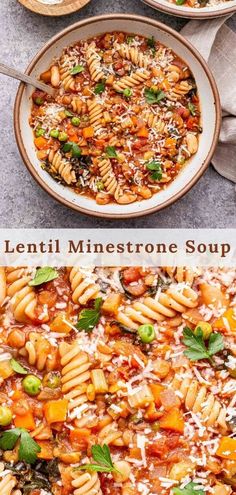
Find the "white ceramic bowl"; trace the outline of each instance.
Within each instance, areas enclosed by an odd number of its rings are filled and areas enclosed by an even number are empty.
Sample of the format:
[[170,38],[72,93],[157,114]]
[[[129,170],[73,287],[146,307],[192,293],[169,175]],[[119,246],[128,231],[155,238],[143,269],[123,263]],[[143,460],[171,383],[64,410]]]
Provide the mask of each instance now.
[[164,190],[156,194],[150,199],[126,205],[110,204],[101,206],[96,204],[95,200],[76,194],[73,190],[56,182],[48,173],[41,168],[40,163],[36,156],[32,131],[28,122],[31,110],[31,95],[33,91],[32,87],[21,84],[18,91],[15,104],[14,117],[15,131],[17,143],[24,162],[30,172],[39,184],[53,197],[65,205],[83,213],[105,218],[130,218],[145,215],[161,209],[169,205],[185,194],[195,183],[200,177],[210,162],[218,141],[221,119],[221,114],[219,96],[214,80],[207,65],[198,52],[178,33],[166,26],[151,19],[134,15],[116,14],[90,18],[72,25],[51,39],[34,58],[26,72],[37,77],[50,66],[52,59],[60,55],[64,47],[74,43],[79,39],[88,38],[101,33],[117,30],[149,36],[153,36],[158,40],[174,50],[188,65],[192,71],[196,81],[200,96],[203,132],[200,137],[199,149],[197,153],[183,169],[174,181]]
[[141,0],[145,3],[154,8],[169,14],[179,17],[198,19],[203,19],[215,18],[225,16],[231,13],[236,12],[236,0],[231,0],[221,4],[214,6],[208,6],[200,8],[193,8],[182,5],[178,6],[172,3],[167,0]]

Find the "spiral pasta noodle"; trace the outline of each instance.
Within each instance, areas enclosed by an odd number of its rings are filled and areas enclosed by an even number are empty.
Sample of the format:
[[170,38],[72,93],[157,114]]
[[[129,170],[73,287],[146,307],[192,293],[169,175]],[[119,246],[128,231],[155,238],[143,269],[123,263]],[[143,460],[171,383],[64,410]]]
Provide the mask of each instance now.
[[77,473],[72,473],[73,480],[72,483],[73,488],[75,488],[73,492],[74,495],[102,495],[102,492],[100,486],[100,481],[97,473],[96,472],[92,473],[91,474],[87,472],[82,474],[78,471]]
[[143,115],[144,120],[147,124],[149,128],[153,128],[157,130],[160,134],[165,133],[166,129],[166,125],[164,121],[160,119],[160,116],[155,114],[153,112],[149,112]]
[[117,320],[122,324],[132,329],[137,330],[140,324],[152,323],[153,321],[160,322],[166,319],[176,317],[177,313],[181,313],[187,309],[185,308],[193,308],[197,306],[198,294],[190,288],[185,288],[181,291],[177,289],[171,288],[164,293],[162,293],[156,298],[147,297],[141,302],[136,302],[129,306],[125,306],[123,310],[118,312]]
[[90,300],[96,299],[100,294],[100,288],[98,284],[96,284],[92,275],[92,274],[86,275],[81,269],[77,267],[73,267],[70,272],[70,276],[69,277],[71,285],[72,293],[72,299],[74,303],[78,303],[82,305],[86,305]]
[[170,90],[172,91],[168,93],[168,98],[173,101],[180,99],[184,96],[188,94],[191,89],[193,89],[192,85],[187,82],[189,81],[184,81],[184,80],[179,82]]
[[48,160],[51,165],[51,172],[57,174],[59,174],[65,182],[69,185],[75,182],[76,182],[76,177],[75,173],[72,169],[72,165],[63,158],[62,157],[59,151],[55,152],[54,150],[50,150],[48,157]]
[[80,99],[82,98],[77,97],[73,97],[71,101],[70,105],[73,111],[79,115],[85,115],[87,112],[87,104]]
[[103,180],[105,188],[108,193],[113,195],[117,202],[118,200],[119,202],[119,198],[122,193],[120,187],[113,171],[111,163],[109,159],[104,158],[103,160],[102,160],[98,163],[100,174]]
[[90,124],[93,126],[95,133],[102,130],[103,128],[103,107],[101,104],[97,103],[96,99],[92,100],[89,100],[88,103],[89,116],[90,120]]
[[77,343],[70,345],[62,343],[59,347],[60,357],[61,355],[62,375],[62,391],[65,397],[69,402],[68,408],[70,415],[77,408],[83,404],[87,403],[88,399],[86,393],[90,380],[90,369],[91,365],[88,356],[85,352],[81,352],[78,344]]
[[5,269],[4,267],[0,267],[0,306],[2,305],[6,297],[7,292],[6,289],[6,276]]
[[20,268],[6,268],[6,279],[7,289],[6,293],[10,300],[10,304],[12,308],[15,319],[20,322],[25,322],[29,319],[31,320],[35,320],[36,316],[35,312],[37,304],[37,300],[34,289],[28,285],[31,279],[31,275],[28,275],[27,269],[18,267]]
[[192,285],[196,276],[199,276],[199,271],[197,272],[193,269],[190,267],[163,267],[168,276],[172,277],[173,278],[179,283],[185,282],[189,284],[190,285]]
[[214,396],[212,393],[209,393],[207,387],[204,385],[200,385],[198,381],[194,379],[188,378],[184,378],[182,382],[176,377],[172,383],[172,387],[180,392],[186,408],[188,410],[198,414],[207,427],[216,425],[217,424],[221,426],[222,428],[227,429],[226,420],[226,410]]
[[150,72],[145,69],[142,70],[140,69],[135,72],[134,71],[131,75],[122,77],[113,84],[113,88],[118,92],[122,92],[124,90],[128,88],[132,88],[141,84],[145,81],[147,81],[150,77]]
[[95,43],[91,43],[88,48],[86,52],[86,58],[92,80],[96,82],[104,78],[104,74],[102,70],[100,60],[101,62],[101,58],[97,52]]
[[63,57],[61,60],[59,69],[60,77],[60,78],[62,85],[66,91],[75,89],[75,80],[73,76],[71,74],[71,68],[68,64],[66,57]]
[[117,50],[121,57],[131,61],[133,64],[146,69],[150,65],[151,61],[148,56],[143,54],[144,53],[140,51],[138,47],[130,47],[129,45],[123,44],[121,45],[117,45]]
[[21,355],[26,357],[30,365],[34,366],[40,371],[45,369],[48,371],[52,370],[56,367],[57,349],[52,347],[48,340],[43,337],[39,334],[35,332],[31,332],[29,335],[29,339],[26,343],[24,348],[20,350]]

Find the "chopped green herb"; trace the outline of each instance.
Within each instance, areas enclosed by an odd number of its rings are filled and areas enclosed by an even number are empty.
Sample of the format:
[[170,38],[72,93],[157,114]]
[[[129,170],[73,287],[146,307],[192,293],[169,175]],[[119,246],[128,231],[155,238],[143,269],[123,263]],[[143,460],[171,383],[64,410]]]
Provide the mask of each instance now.
[[55,269],[48,266],[44,267],[37,269],[35,276],[29,283],[29,286],[37,286],[42,284],[53,280],[57,278],[58,277],[58,273]]
[[152,37],[148,38],[147,41],[147,46],[151,48],[155,48],[155,39],[153,35]]
[[19,460],[24,461],[29,464],[34,464],[37,459],[37,455],[41,450],[40,446],[32,439],[29,433],[25,429],[21,428],[14,428],[16,429],[7,430],[2,433],[0,437],[0,448],[5,451],[6,450],[13,450],[18,440],[20,441],[19,452]]
[[71,75],[75,75],[80,73],[84,71],[86,69],[81,65],[76,65],[75,68],[74,66],[70,72]]
[[146,165],[146,168],[154,173],[150,174],[151,179],[156,180],[156,181],[161,180],[162,176],[162,170],[161,163],[154,160],[150,162]]
[[21,374],[26,374],[28,373],[26,369],[17,361],[13,358],[10,360],[10,364],[12,368],[16,373]]
[[84,330],[88,332],[91,332],[94,327],[98,324],[100,317],[100,311],[102,303],[102,298],[96,298],[94,302],[94,308],[92,309],[85,309],[80,312],[78,322],[75,327],[79,329],[80,330]]
[[81,150],[77,144],[73,142],[68,141],[64,146],[63,145],[62,151],[66,153],[71,152],[73,158],[79,158],[81,155]]
[[94,91],[95,94],[100,94],[104,92],[105,88],[105,80],[102,80],[104,81],[100,82],[95,86]]
[[127,44],[131,44],[134,39],[134,36],[127,36],[126,41]]
[[110,450],[108,446],[105,443],[103,446],[99,445],[93,445],[91,451],[92,451],[92,455],[94,460],[97,464],[89,464],[82,465],[78,468],[82,470],[85,469],[90,471],[103,472],[114,472],[114,471],[118,472],[115,467],[111,458]]
[[73,117],[73,113],[69,112],[71,111],[65,110],[64,112],[67,118],[68,117]]
[[211,356],[215,354],[224,349],[224,343],[222,335],[219,333],[211,333],[208,343],[208,348],[207,348],[203,338],[203,330],[199,327],[195,330],[195,334],[189,327],[185,327],[183,331],[183,338],[182,340],[184,344],[188,349],[183,352],[189,359],[193,361],[203,359],[207,359],[212,362]]
[[204,491],[201,489],[196,489],[197,485],[198,487],[197,483],[191,482],[190,482],[183,488],[176,487],[172,488],[172,493],[173,491],[174,495],[204,495]]
[[145,88],[144,95],[145,93],[146,102],[151,105],[159,103],[160,101],[166,97],[166,95],[162,90],[151,88]]
[[190,101],[188,104],[188,108],[192,116],[195,116],[196,114],[196,109],[195,105],[193,105]]
[[114,146],[109,146],[105,148],[105,151],[108,157],[111,158],[117,158],[117,154]]

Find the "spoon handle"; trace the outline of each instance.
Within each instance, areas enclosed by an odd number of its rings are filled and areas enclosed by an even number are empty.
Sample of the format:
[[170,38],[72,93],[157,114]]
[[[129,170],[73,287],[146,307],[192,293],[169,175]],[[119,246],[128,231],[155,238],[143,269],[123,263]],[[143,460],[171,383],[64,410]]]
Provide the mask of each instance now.
[[0,64],[0,73],[16,79],[21,81],[27,84],[29,84],[35,87],[36,88],[41,90],[52,96],[55,96],[55,89],[50,86],[45,84],[38,80],[15,69],[7,66],[1,63]]

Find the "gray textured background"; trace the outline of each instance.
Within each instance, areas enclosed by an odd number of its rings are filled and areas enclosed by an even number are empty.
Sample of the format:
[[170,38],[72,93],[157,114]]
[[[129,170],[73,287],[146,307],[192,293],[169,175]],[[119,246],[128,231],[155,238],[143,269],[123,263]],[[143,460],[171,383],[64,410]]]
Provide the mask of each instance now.
[[[23,164],[18,152],[14,137],[12,121],[13,104],[17,87],[17,82],[0,75],[0,161],[1,165],[0,182],[1,191],[0,198],[0,227],[5,228],[48,228],[52,227],[63,228],[115,227],[196,228],[206,227],[217,228],[236,227],[235,212],[235,189],[233,184],[220,176],[210,167],[194,188],[183,198],[167,209],[148,217],[126,221],[113,222],[95,219],[81,215],[64,207],[48,196],[33,180]],[[153,17],[179,30],[184,25],[185,21],[167,16],[146,6],[139,0],[93,0],[78,13],[60,18],[47,18],[36,15],[26,10],[15,0],[1,0],[0,23],[0,60],[24,70],[33,56],[50,37],[69,25],[80,19],[98,14],[116,12],[135,13]],[[236,15],[227,22],[236,32]]]

